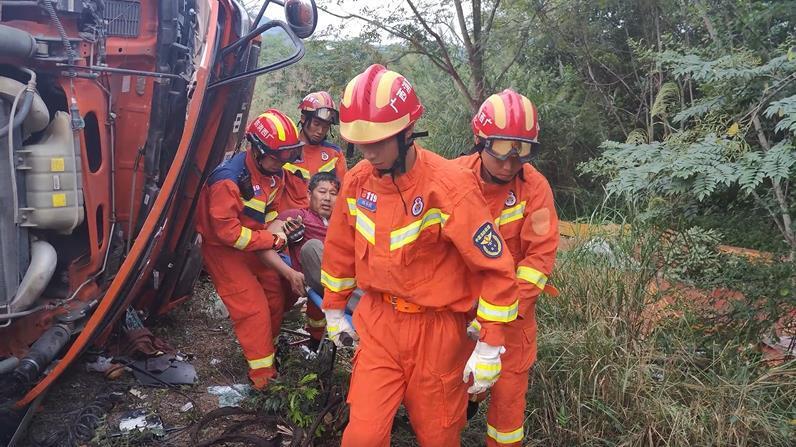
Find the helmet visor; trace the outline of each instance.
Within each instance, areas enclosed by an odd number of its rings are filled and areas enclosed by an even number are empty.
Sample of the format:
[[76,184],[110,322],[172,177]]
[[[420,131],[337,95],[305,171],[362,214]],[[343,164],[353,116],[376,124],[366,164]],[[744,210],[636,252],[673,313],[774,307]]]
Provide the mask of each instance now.
[[320,119],[328,122],[334,124],[339,124],[339,114],[337,110],[330,108],[323,107],[318,109],[314,112],[314,116]]
[[514,155],[518,156],[522,161],[526,161],[531,158],[532,150],[539,143],[533,143],[525,141],[501,139],[487,139],[484,148],[489,154],[500,160],[505,160]]

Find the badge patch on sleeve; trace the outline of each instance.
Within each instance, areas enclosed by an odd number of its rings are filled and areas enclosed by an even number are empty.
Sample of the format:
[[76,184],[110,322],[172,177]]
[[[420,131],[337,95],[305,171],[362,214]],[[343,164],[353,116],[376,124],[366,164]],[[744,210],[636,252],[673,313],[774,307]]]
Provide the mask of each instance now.
[[488,222],[478,228],[473,237],[473,241],[476,247],[488,258],[497,258],[502,254],[503,246],[502,240],[496,231],[492,223]]

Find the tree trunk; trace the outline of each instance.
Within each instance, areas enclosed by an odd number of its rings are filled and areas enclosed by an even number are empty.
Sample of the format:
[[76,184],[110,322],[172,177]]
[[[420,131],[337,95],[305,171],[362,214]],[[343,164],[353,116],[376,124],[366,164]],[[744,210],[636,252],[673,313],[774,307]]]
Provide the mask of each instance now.
[[[794,233],[793,222],[789,212],[789,208],[786,196],[779,181],[772,181],[774,195],[780,210],[782,222],[782,229],[783,235],[790,248],[789,257],[790,261],[796,260],[796,234]],[[770,150],[770,144],[763,130],[758,116],[755,114],[752,120],[755,129],[760,143],[764,151],[767,152]]]

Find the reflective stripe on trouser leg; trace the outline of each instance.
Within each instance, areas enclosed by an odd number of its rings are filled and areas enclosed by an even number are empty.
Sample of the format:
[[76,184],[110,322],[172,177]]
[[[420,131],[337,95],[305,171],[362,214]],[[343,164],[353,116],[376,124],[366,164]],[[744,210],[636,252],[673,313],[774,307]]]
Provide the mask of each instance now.
[[487,418],[487,434],[486,439],[488,447],[520,446],[524,435],[523,430],[526,402],[526,394],[528,383],[528,371],[521,373],[503,370],[500,378],[491,389]]
[[257,265],[257,257],[252,253],[244,253],[231,248],[208,246],[202,248],[205,268],[210,275],[220,297],[228,310],[236,336],[242,348],[247,361],[255,363],[249,370],[249,376],[255,386],[262,389],[275,374],[273,366],[266,366],[267,358],[274,353],[271,334],[272,322],[268,299],[256,274],[252,271],[250,266]]
[[525,418],[526,398],[529,376],[529,369],[535,356],[535,329],[535,320],[526,315],[527,319],[517,320],[509,325],[504,334],[506,338],[506,352],[501,358],[502,368],[500,377],[490,390],[490,397],[487,415],[487,431],[486,436],[487,446],[492,447],[521,446],[523,439],[523,425]]

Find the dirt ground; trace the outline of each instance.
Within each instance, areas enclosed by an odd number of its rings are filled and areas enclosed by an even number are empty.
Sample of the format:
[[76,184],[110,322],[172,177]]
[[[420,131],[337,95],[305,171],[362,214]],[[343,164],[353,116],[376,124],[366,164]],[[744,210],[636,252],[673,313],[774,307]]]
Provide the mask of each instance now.
[[[217,385],[248,384],[247,366],[233,332],[225,310],[215,294],[212,284],[204,277],[199,281],[192,299],[168,315],[145,323],[152,332],[178,350],[196,368],[198,379],[196,385],[173,389],[147,387],[138,383],[130,370],[115,380],[107,380],[102,373],[86,371],[86,363],[93,357],[90,352],[72,366],[48,393],[39,412],[35,416],[28,430],[28,437],[22,446],[67,445],[70,435],[80,428],[80,417],[90,425],[93,418],[84,415],[92,406],[108,410],[110,400],[115,402],[109,411],[97,411],[101,419],[93,419],[97,426],[92,440],[88,445],[107,446],[156,445],[161,446],[189,446],[193,444],[190,437],[190,426],[203,415],[219,407],[219,397],[209,393],[207,387]],[[134,410],[142,410],[149,415],[156,415],[162,420],[163,432],[156,437],[149,433],[122,434],[119,429],[119,422],[123,416]],[[300,327],[300,310],[294,310],[290,315],[296,328]],[[186,410],[192,404],[194,408]]]

